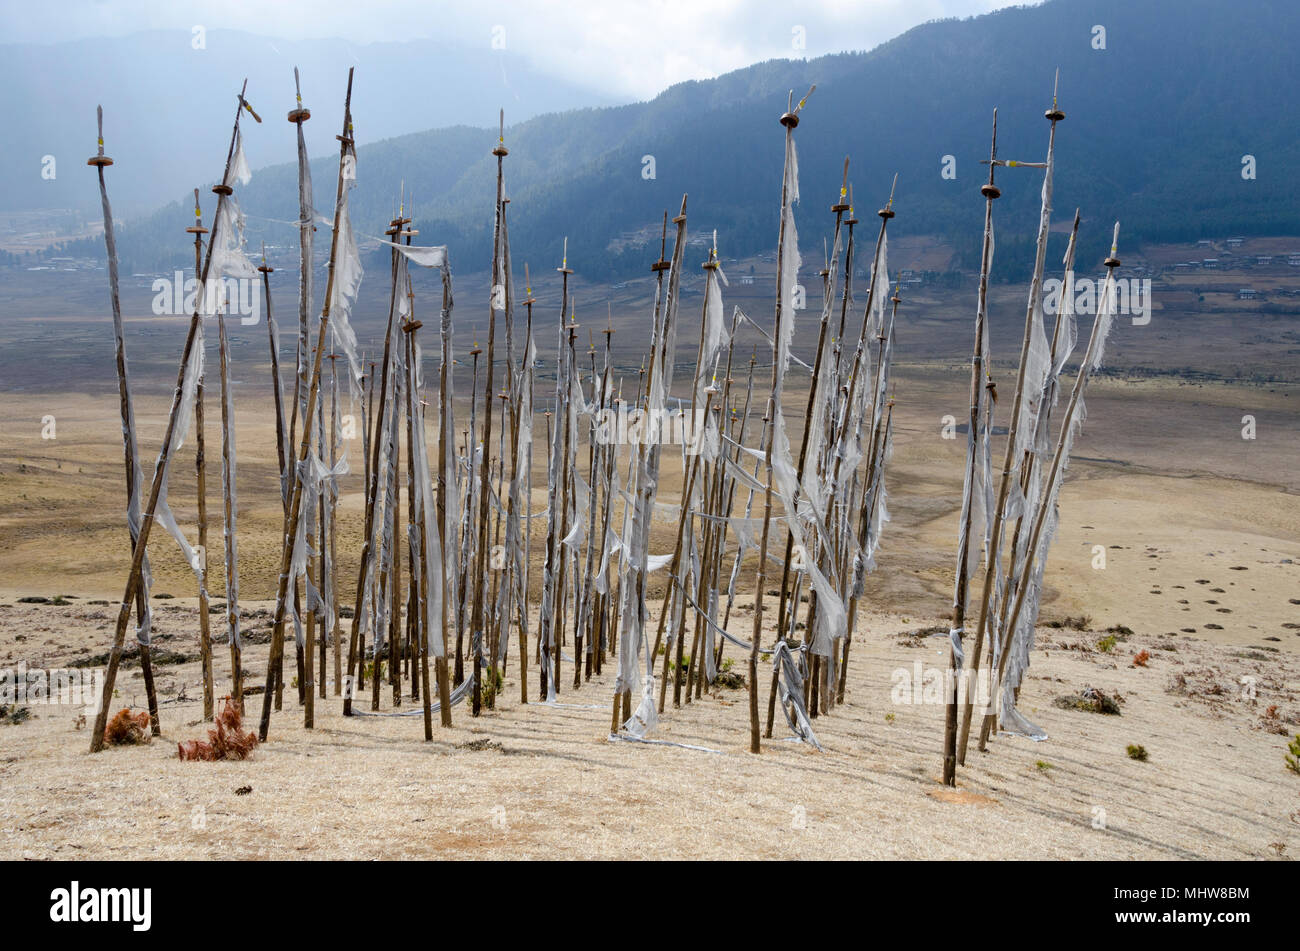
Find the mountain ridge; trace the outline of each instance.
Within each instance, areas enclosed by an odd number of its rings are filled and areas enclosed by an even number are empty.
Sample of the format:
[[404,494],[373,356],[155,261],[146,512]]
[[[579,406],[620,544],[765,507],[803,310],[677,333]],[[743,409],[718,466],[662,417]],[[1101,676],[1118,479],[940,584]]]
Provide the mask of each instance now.
[[[826,231],[825,210],[835,199],[846,153],[860,218],[884,204],[897,171],[895,234],[941,234],[956,246],[958,267],[970,268],[977,255],[983,205],[978,196],[993,109],[999,107],[999,156],[1041,161],[1054,73],[1060,67],[1060,104],[1068,116],[1057,133],[1056,220],[1083,209],[1082,264],[1105,256],[1113,219],[1123,222],[1122,242],[1185,240],[1227,233],[1300,233],[1300,201],[1281,170],[1300,167],[1300,144],[1291,133],[1300,112],[1284,91],[1300,84],[1300,71],[1288,51],[1300,33],[1300,9],[1277,0],[1246,0],[1227,11],[1211,0],[1051,0],[1039,6],[1008,8],[978,17],[931,21],[866,52],[839,53],[807,60],[770,60],[712,79],[678,83],[649,101],[544,114],[506,126],[506,178],[516,259],[557,260],[566,234],[571,258],[592,278],[643,271],[650,250],[617,238],[653,226],[688,193],[692,232],[717,230],[724,256],[745,256],[770,248],[776,232],[781,160],[780,117],[790,88],[797,94],[818,83],[796,135],[803,179],[798,218],[806,241]],[[494,131],[463,126],[409,133],[360,146],[352,210],[359,231],[379,234],[396,206],[399,182],[413,195],[422,242],[449,244],[460,270],[484,270],[490,255]],[[1041,173],[1006,168],[998,174],[1004,197],[996,209],[999,262],[1017,265],[1031,253]],[[178,202],[127,228],[120,242],[124,258],[151,267],[183,259],[185,251],[168,229],[183,220],[184,202]],[[293,218],[297,207],[291,164],[261,170],[239,196],[250,217]],[[329,213],[336,164],[328,156],[313,161],[318,210]],[[1242,179],[1243,156],[1255,156],[1260,172],[1255,180]],[[285,240],[272,227],[262,236],[253,218],[250,239]],[[337,109],[321,103],[317,117],[329,126]],[[1143,111],[1115,107],[1136,98],[1148,105]],[[654,158],[654,178],[643,177],[646,155]],[[1105,49],[1096,49],[1096,26],[1104,27]],[[1052,254],[1064,248],[1064,236],[1054,232]],[[949,156],[957,177],[940,175]],[[1241,61],[1254,63],[1253,75],[1240,75]],[[367,117],[353,110],[359,128]]]

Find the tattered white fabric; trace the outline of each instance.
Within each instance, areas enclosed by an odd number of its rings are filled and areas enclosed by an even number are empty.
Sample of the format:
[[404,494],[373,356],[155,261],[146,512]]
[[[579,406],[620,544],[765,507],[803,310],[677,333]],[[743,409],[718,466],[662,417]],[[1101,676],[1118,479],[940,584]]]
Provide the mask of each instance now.
[[[363,273],[360,256],[350,219],[349,197],[356,180],[354,174],[351,178],[345,177],[345,184],[339,209],[336,239],[337,257],[334,267],[329,315],[336,339],[348,361],[350,370],[349,391],[353,393],[358,391],[364,371],[357,348],[357,337],[350,320],[351,311],[358,295]],[[397,295],[405,300],[404,292]]]
[[[1015,711],[1015,689],[1022,681],[1030,660],[1047,556],[1058,522],[1057,502],[1075,437],[1086,416],[1086,408],[1082,396],[1091,373],[1099,368],[1116,309],[1114,274],[1108,270],[1087,350],[1071,396],[1070,408],[1062,424],[1061,434],[1042,497],[1033,514],[1034,560],[1022,567],[1019,581],[1024,590],[1017,593],[1017,603],[1006,623],[1011,629],[1011,638],[1001,690],[1001,727],[1004,732],[1012,732],[1035,739],[1045,738],[1046,734]],[[1112,257],[1116,254],[1119,227],[1117,222],[1112,247]]]
[[242,648],[240,628],[237,528],[238,501],[236,487],[236,451],[234,419],[233,390],[229,376],[230,357],[229,342],[225,331],[224,318],[220,318],[219,331],[221,390],[223,405],[222,413],[223,447],[222,483],[224,496],[230,501],[223,522],[223,539],[226,563],[225,584],[229,633],[233,644],[238,648]]
[[[634,714],[623,727],[630,735],[643,737],[656,723],[652,646],[645,634],[645,581],[648,571],[648,548],[652,513],[658,489],[660,445],[641,443],[635,450],[635,497],[633,503],[625,507],[625,545],[628,556],[624,561],[623,569],[619,666],[615,690],[616,696],[631,690],[639,682],[642,687],[642,696]],[[671,356],[675,351],[677,297],[686,227],[682,224],[674,247],[666,297],[661,301],[657,287],[655,304],[656,324],[652,345],[657,357],[651,364],[651,375],[647,390],[650,410],[662,412],[671,385],[672,363]],[[641,676],[643,652],[646,674]]]
[[[404,710],[382,711],[364,711],[355,706],[352,711],[352,715],[357,716],[380,717],[408,717],[423,716],[423,705]],[[467,672],[464,680],[452,690],[449,696],[449,707],[455,707],[463,701],[473,688],[475,680],[472,666]],[[431,713],[439,713],[442,708],[441,699],[430,698]]]
[[802,654],[798,659],[793,655],[785,641],[778,641],[773,652],[773,668],[777,675],[780,706],[793,733],[802,741],[822,752],[822,747],[815,735],[804,702],[804,674]]
[[1026,452],[1033,444],[1045,385],[1052,366],[1051,354],[1044,323],[1042,284],[1043,264],[1050,224],[1054,161],[1054,155],[1049,148],[1042,190],[1035,269],[1030,289],[1029,310],[1030,325],[1029,344],[1021,370],[1023,377],[1022,399],[1016,435],[1014,466],[1018,467]]
[[442,540],[439,536],[428,455],[423,402],[420,398],[419,389],[422,384],[422,353],[419,343],[415,341],[413,373],[415,388],[411,395],[413,445],[411,449],[417,483],[415,494],[415,519],[420,531],[421,544],[417,547],[422,574],[423,618],[429,648],[435,657],[444,657],[446,653],[445,634],[443,619],[443,585]]
[[242,185],[247,185],[251,179],[251,172],[244,151],[242,141],[242,134],[236,127],[235,134],[235,151],[224,181],[227,186],[232,186],[237,182]]
[[[199,381],[203,375],[204,355],[204,332],[201,320],[197,328],[189,360],[185,367],[178,406],[168,456],[168,460],[177,459],[192,419]],[[199,555],[189,543],[176,521],[167,500],[170,465],[164,469],[154,517],[155,522],[163,527],[176,542],[185,559],[202,583],[203,563]],[[155,469],[163,462],[161,451]]]

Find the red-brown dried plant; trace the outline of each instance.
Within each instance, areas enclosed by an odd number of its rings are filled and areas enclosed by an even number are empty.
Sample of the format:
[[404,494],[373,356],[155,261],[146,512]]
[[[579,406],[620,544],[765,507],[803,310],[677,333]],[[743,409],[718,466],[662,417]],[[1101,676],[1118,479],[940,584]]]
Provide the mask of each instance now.
[[1133,662],[1134,666],[1142,667],[1146,667],[1151,656],[1148,650],[1144,649],[1133,657]]
[[123,708],[107,723],[104,736],[105,742],[110,745],[132,745],[149,743],[151,739],[149,731],[150,722],[148,712],[142,712],[133,715],[129,708]]
[[216,719],[216,729],[208,731],[208,741],[192,740],[178,743],[178,759],[195,761],[236,760],[246,759],[257,744],[257,735],[253,732],[244,732],[242,728],[242,716],[238,707],[228,697],[224,699],[223,707]]

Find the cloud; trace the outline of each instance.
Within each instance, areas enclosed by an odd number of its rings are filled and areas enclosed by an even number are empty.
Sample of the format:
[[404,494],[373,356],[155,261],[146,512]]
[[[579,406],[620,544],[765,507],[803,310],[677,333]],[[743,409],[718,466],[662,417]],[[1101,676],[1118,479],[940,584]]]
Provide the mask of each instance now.
[[420,0],[335,0],[307,3],[296,0],[191,0],[184,2],[133,0],[71,0],[62,4],[8,6],[0,15],[0,32],[11,42],[55,42],[156,29],[240,29],[268,36],[297,39],[343,37],[360,44],[432,37],[459,46],[491,48],[494,37],[544,71],[618,98],[649,98],[676,82],[713,77],[769,58],[814,56],[846,50],[869,49],[921,23],[935,18],[972,16],[1010,5],[1020,0],[805,0],[797,4],[775,0],[651,0],[647,3],[604,0],[451,3]]

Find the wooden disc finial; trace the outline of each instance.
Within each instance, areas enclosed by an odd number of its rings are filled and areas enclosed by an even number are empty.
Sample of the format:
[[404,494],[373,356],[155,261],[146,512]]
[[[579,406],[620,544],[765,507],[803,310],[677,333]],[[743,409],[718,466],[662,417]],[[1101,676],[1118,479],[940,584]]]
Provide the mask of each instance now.
[[202,224],[200,203],[199,202],[199,188],[194,188],[194,210],[195,224],[185,229],[187,233],[198,235],[207,234],[208,230]]
[[504,145],[504,109],[502,108],[499,113],[499,134],[497,146],[492,150],[492,154],[500,158],[509,154],[507,149]]
[[96,155],[87,160],[87,166],[105,167],[113,165],[113,160],[104,154],[103,129],[103,114],[102,105],[97,106],[98,144],[98,150]]
[[1066,114],[1058,108],[1057,101],[1057,95],[1059,84],[1059,67],[1054,78],[1053,102],[1052,107],[1045,112],[1045,118],[1054,123],[1063,120]]
[[898,174],[894,174],[890,195],[886,206],[878,211],[879,216],[886,221],[895,217],[895,213],[892,209]]

